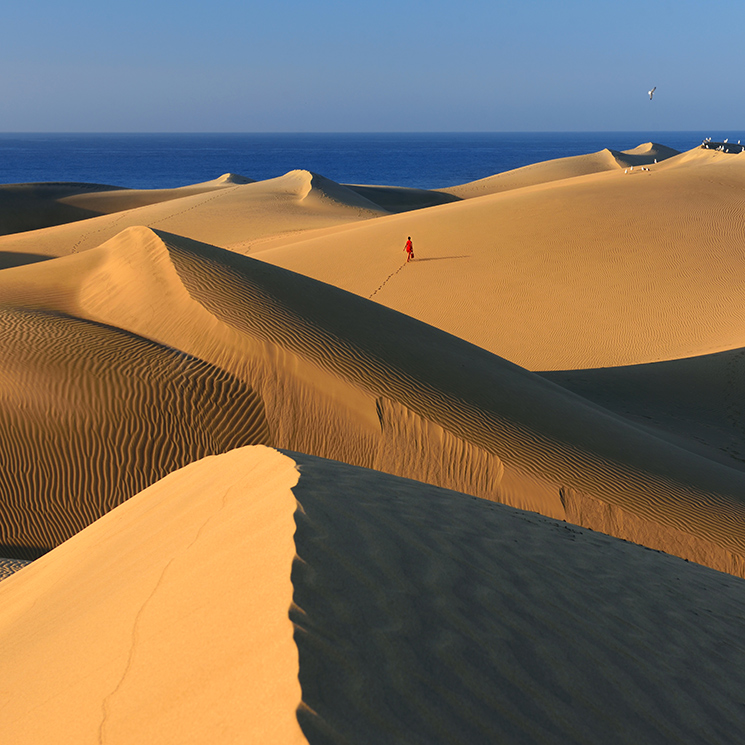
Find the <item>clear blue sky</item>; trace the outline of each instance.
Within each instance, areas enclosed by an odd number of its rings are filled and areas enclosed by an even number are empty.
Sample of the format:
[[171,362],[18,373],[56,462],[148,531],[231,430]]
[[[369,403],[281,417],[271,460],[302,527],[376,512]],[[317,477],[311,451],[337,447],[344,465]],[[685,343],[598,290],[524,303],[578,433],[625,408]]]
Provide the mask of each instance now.
[[[745,130],[745,97],[742,90],[745,28],[744,0],[627,0],[623,2],[604,0],[379,0],[370,3],[351,0],[216,0],[210,3],[187,0],[129,0],[110,4],[101,0],[28,0],[5,3],[0,24],[0,131],[209,132],[236,131],[452,131]],[[658,89],[652,102],[645,93],[655,84]]]

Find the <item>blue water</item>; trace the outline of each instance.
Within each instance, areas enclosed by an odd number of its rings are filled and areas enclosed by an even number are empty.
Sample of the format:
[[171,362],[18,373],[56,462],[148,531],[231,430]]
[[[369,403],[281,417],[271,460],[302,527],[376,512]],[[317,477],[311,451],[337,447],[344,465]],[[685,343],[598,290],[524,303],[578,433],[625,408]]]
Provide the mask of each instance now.
[[698,146],[705,137],[745,141],[745,132],[704,132],[495,133],[304,134],[0,134],[0,183],[19,183],[63,181],[106,184],[134,188],[168,188],[210,180],[230,171],[257,180],[272,178],[298,168],[313,171],[341,183],[395,185],[428,188],[452,186],[544,160],[593,152],[606,148],[625,150],[651,140],[683,151]]

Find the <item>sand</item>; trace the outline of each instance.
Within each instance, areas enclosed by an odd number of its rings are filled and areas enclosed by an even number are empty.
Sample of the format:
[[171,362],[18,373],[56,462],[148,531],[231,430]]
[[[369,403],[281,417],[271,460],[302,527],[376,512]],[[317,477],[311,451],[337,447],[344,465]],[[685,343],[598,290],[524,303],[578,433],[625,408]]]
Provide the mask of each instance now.
[[202,460],[164,478],[0,585],[0,669],[7,691],[0,718],[3,734],[17,744],[47,741],[51,732],[58,743],[341,743],[581,742],[732,743],[745,725],[741,694],[745,678],[745,649],[741,636],[745,599],[741,580],[559,522],[408,480],[305,455],[252,446]]
[[[413,213],[407,213],[309,237],[280,237],[251,255],[367,297],[469,341],[535,371],[621,366],[703,355],[743,347],[743,261],[742,244],[745,159],[699,149],[629,173],[620,168],[530,185]],[[402,269],[402,248],[408,234],[412,236],[418,261]]]
[[[741,578],[745,576],[745,429],[742,425],[742,251],[745,157],[699,149],[679,154],[651,142],[624,153],[610,151],[545,163],[443,191],[343,185],[302,170],[260,183],[230,174],[201,184],[151,192],[92,185],[12,185],[4,189],[38,226],[0,236],[0,502],[0,637],[4,679],[14,693],[0,720],[16,742],[38,742],[61,730],[70,742],[245,742],[348,742],[728,742],[740,726]],[[409,234],[417,257],[407,265],[402,248]]]
[[293,541],[295,501],[290,490],[298,478],[292,462],[276,453],[237,450],[175,472],[111,512],[51,552],[0,584],[0,657],[5,691],[0,723],[5,739],[18,743],[186,743],[305,742],[294,713],[302,698],[298,678],[298,654],[288,613],[293,593],[290,575],[295,550]]

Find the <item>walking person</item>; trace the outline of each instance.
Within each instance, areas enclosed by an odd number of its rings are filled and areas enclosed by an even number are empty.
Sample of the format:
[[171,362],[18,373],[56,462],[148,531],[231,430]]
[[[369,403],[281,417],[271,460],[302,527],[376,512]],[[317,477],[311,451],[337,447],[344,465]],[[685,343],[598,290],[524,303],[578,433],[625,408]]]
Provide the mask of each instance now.
[[409,236],[405,245],[404,250],[407,254],[407,263],[413,259],[414,259],[414,253],[412,241],[410,236]]

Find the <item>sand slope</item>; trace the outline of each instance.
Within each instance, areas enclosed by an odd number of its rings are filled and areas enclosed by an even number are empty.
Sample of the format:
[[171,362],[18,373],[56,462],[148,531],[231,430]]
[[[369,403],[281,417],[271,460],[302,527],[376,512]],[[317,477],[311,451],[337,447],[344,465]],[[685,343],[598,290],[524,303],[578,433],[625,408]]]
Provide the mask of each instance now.
[[642,365],[611,368],[547,372],[543,376],[653,431],[674,443],[736,468],[745,469],[745,433],[742,404],[745,393],[745,349],[736,349],[711,355]]
[[303,704],[298,716],[309,743],[537,743],[736,743],[745,724],[741,692],[745,677],[745,646],[742,641],[744,598],[742,581],[552,520],[391,477],[291,453],[302,474],[294,490],[299,503],[293,585]]
[[403,187],[389,186],[347,185],[349,189],[363,196],[391,213],[405,212],[457,201],[459,197],[436,190],[429,190]]
[[0,236],[13,233],[33,230],[88,218],[96,215],[96,212],[74,202],[66,203],[66,198],[83,198],[102,191],[111,192],[115,187],[93,184],[60,183],[49,182],[45,183],[13,184],[0,184]]
[[170,189],[139,190],[95,184],[73,183],[41,183],[0,185],[0,235],[40,229],[86,219],[104,214],[108,214],[213,191],[237,184],[251,183],[251,179],[228,173],[212,181]]
[[290,490],[298,478],[291,460],[271,450],[236,450],[218,459],[210,458],[174,473],[113,511],[64,544],[0,584],[0,668],[4,686],[0,728],[6,742],[37,744],[49,742],[83,745],[87,743],[300,743],[305,742],[294,714],[302,696],[298,680],[298,657],[288,612],[292,600],[291,567],[295,551],[293,541],[295,500]]
[[[417,212],[395,215],[315,236],[277,239],[251,255],[343,288],[438,327],[532,370],[554,370],[628,365],[707,354],[745,346],[743,327],[745,256],[741,250],[745,221],[745,158],[700,149],[664,161],[646,171],[617,169],[503,192]],[[408,234],[413,237],[417,260],[404,266],[402,248]]]
[[166,477],[0,585],[0,670],[6,691],[0,713],[0,730],[14,743],[243,743],[376,744],[386,742],[426,744],[628,742],[731,744],[745,727],[741,693],[745,680],[742,581],[648,550],[534,515],[422,484],[310,456],[251,446],[202,460]]
[[[0,276],[0,293],[11,306],[59,313],[118,328],[166,348],[178,350],[231,376],[257,399],[250,411],[264,411],[270,444],[401,475],[559,517],[738,574],[745,572],[744,474],[667,442],[617,416],[477,347],[376,304],[302,276],[224,250],[144,228],[132,228],[95,250],[35,265],[5,270]],[[225,441],[254,437],[259,430],[226,427]],[[44,501],[19,488],[27,509],[43,513]],[[64,471],[70,462],[58,457],[54,464]],[[123,447],[121,436],[114,435],[113,450]],[[177,416],[190,405],[186,401],[177,407]]]
[[0,361],[0,526],[0,555],[32,559],[70,537],[116,505],[168,473],[210,453],[224,452],[237,446],[269,441],[268,427],[260,399],[251,388],[223,370],[175,350],[107,326],[58,314],[0,308],[0,329],[4,353]]
[[627,151],[618,151],[607,148],[596,153],[568,157],[540,162],[461,185],[446,188],[439,191],[464,199],[472,198],[535,185],[607,171],[614,171],[634,166],[651,165],[679,154],[675,149],[649,142]]

